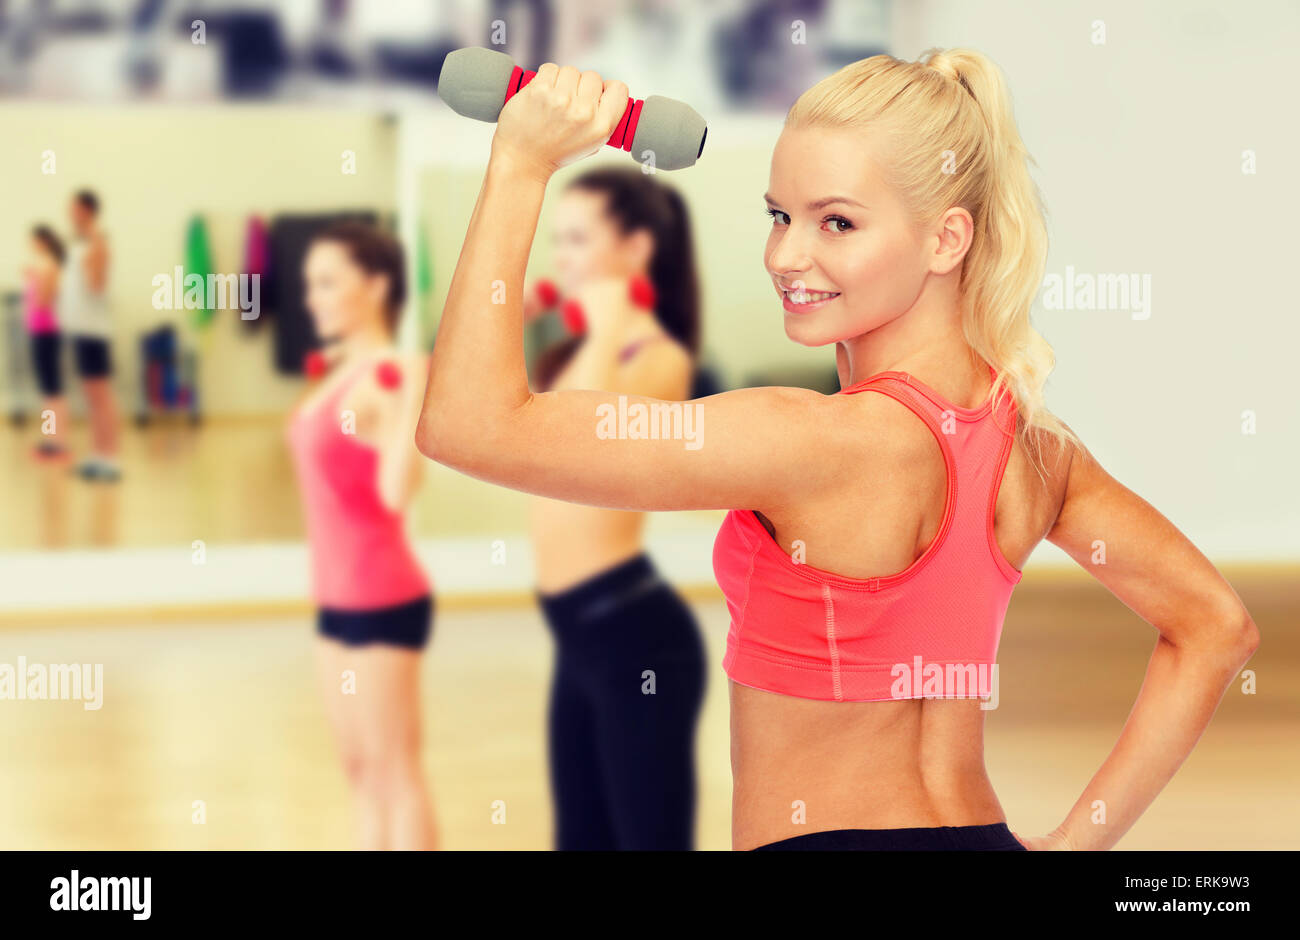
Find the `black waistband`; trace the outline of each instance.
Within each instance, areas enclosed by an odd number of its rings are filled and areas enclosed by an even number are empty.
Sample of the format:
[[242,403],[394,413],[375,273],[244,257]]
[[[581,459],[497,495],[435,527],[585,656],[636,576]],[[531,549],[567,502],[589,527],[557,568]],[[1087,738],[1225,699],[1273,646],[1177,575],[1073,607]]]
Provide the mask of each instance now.
[[830,830],[804,834],[757,847],[754,851],[956,851],[1025,850],[1023,846],[1010,831],[1006,822],[992,824],[951,827],[946,826],[934,827],[887,829],[850,829]]
[[587,622],[600,618],[649,593],[665,586],[649,557],[643,553],[600,573],[567,590],[552,595],[536,594],[548,620],[552,625]]

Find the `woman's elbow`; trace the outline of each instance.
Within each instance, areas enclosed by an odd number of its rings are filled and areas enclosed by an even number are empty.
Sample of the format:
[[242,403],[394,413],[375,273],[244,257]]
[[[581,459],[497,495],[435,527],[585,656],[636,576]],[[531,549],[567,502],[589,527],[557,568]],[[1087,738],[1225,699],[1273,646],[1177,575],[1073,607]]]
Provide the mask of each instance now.
[[378,480],[377,493],[380,502],[386,511],[393,514],[399,514],[406,511],[419,488],[423,476],[422,471],[423,461],[418,467],[412,466],[404,473],[390,472],[382,474]]
[[421,414],[417,425],[415,443],[418,450],[424,456],[441,464],[463,471],[474,461],[475,437],[467,422],[461,419],[448,416],[436,417],[437,411],[427,410]]
[[439,462],[444,462],[446,437],[442,428],[438,427],[432,417],[430,412],[424,410],[418,419],[415,436],[415,444],[418,451],[426,458]]
[[1252,618],[1247,613],[1245,621],[1240,631],[1238,638],[1239,647],[1245,659],[1249,659],[1257,651],[1260,644],[1260,633]]
[[1221,628],[1217,635],[1219,654],[1224,660],[1231,662],[1234,669],[1239,669],[1253,657],[1260,644],[1260,632],[1248,613],[1242,611],[1240,618],[1234,620],[1230,627]]
[[1203,606],[1193,619],[1182,621],[1182,626],[1176,630],[1161,630],[1163,639],[1175,646],[1188,651],[1195,651],[1202,655],[1224,663],[1231,661],[1235,667],[1245,663],[1253,656],[1260,644],[1260,633],[1251,616],[1238,601],[1223,606],[1217,614],[1207,614]]

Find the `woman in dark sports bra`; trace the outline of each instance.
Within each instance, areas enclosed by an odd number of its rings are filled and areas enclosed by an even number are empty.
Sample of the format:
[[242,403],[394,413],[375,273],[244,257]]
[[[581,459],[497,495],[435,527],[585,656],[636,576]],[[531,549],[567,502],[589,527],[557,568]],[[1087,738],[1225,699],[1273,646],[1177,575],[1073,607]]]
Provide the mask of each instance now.
[[[558,648],[548,714],[550,778],[556,817],[555,838],[559,850],[688,849],[693,846],[695,794],[694,733],[704,689],[705,664],[700,631],[688,607],[658,572],[643,548],[644,514],[538,498],[533,506],[532,523],[539,601]],[[698,302],[688,214],[678,193],[632,167],[595,170],[576,179],[562,192],[555,209],[553,262],[561,295],[582,305],[585,332],[554,344],[539,357],[533,381],[540,391],[582,388],[679,399],[688,396],[698,340]],[[649,312],[631,300],[629,279],[649,278],[656,303]]]

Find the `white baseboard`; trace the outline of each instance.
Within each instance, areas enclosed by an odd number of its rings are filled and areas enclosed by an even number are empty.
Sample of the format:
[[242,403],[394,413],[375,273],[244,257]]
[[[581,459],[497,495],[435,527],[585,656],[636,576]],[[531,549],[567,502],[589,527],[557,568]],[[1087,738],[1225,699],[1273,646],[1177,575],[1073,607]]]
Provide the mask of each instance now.
[[[307,602],[309,595],[309,562],[305,541],[282,543],[192,546],[183,544],[144,548],[14,552],[0,554],[0,616],[54,611],[85,612],[130,608]],[[529,537],[521,534],[505,538],[429,538],[416,541],[417,552],[433,579],[439,597],[513,595],[534,591],[533,557]],[[717,525],[649,527],[646,547],[662,574],[678,588],[715,588],[711,556]],[[1031,571],[1078,569],[1069,556],[1049,543],[1041,543],[1025,569]],[[1285,559],[1232,558],[1229,562],[1279,562]]]

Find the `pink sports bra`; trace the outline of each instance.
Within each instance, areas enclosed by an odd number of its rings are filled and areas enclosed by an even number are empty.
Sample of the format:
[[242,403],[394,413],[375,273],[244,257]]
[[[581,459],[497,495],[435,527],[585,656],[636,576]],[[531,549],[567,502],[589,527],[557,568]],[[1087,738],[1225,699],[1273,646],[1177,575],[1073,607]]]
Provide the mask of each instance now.
[[368,369],[363,363],[306,413],[295,412],[286,431],[298,476],[312,560],[313,597],[321,607],[346,610],[368,610],[406,603],[430,592],[430,584],[407,540],[402,512],[390,512],[382,502],[377,489],[378,451],[354,435],[344,433],[338,406],[344,395]]
[[723,667],[732,680],[758,689],[808,699],[840,701],[876,701],[933,697],[984,698],[992,692],[992,670],[1009,599],[1022,574],[1006,561],[996,543],[993,526],[997,494],[1013,442],[1016,416],[1012,396],[1001,396],[996,416],[990,399],[974,410],[954,405],[906,372],[883,372],[842,390],[839,395],[873,391],[894,398],[921,417],[940,445],[947,468],[947,497],[941,527],[928,548],[904,572],[861,580],[845,577],[797,562],[779,546],[752,511],[729,511],[716,539],[713,554],[714,573],[725,596],[731,619]]

